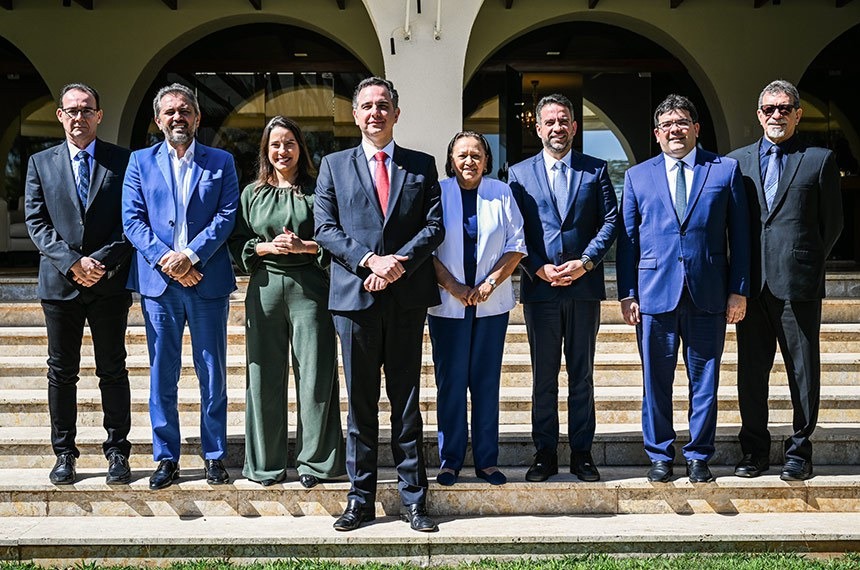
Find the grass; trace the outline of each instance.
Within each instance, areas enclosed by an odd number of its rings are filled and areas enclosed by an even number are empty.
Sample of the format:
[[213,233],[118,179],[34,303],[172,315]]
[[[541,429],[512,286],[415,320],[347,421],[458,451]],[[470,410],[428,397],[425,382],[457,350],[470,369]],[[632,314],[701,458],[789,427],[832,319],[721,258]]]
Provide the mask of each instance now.
[[[724,554],[720,555],[690,555],[643,557],[615,557],[607,555],[579,556],[537,560],[525,559],[505,561],[488,560],[451,566],[433,567],[441,570],[692,570],[860,570],[860,554],[849,554],[833,558],[810,558],[797,554]],[[327,561],[286,560],[243,565],[220,560],[203,560],[172,564],[169,570],[416,570],[420,567],[410,564],[384,564],[371,562],[351,565]],[[137,566],[105,566],[92,563],[79,563],[61,570],[137,570]],[[0,570],[43,570],[32,563],[16,563],[0,562]]]

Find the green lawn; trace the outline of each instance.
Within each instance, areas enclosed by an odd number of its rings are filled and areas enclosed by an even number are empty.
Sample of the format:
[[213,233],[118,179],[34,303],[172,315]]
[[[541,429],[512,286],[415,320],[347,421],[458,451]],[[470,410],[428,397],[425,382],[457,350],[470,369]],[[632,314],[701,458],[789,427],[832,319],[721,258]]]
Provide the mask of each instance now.
[[[860,570],[860,554],[848,554],[838,558],[816,559],[794,554],[733,554],[729,555],[691,555],[642,557],[580,556],[539,560],[496,561],[491,560],[454,566],[443,566],[433,567],[440,570],[649,570]],[[372,563],[349,565],[324,561],[282,561],[243,565],[214,560],[180,563],[169,566],[169,570],[418,570],[418,566],[407,564],[396,565]],[[66,568],[70,570],[134,570],[138,567],[120,566],[104,566],[93,564],[77,564]],[[36,570],[40,567],[27,563],[0,563],[0,570]]]

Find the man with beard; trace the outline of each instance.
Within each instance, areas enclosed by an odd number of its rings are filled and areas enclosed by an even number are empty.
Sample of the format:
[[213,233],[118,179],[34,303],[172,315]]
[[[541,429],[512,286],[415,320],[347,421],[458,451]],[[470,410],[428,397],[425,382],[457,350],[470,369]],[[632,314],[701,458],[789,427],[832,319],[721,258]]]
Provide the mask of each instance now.
[[537,134],[545,147],[542,152],[510,168],[509,181],[523,216],[528,255],[522,262],[521,296],[530,348],[533,377],[532,410],[532,436],[536,449],[535,458],[525,477],[529,481],[544,481],[558,472],[557,449],[559,440],[558,379],[563,351],[568,375],[568,425],[571,456],[570,471],[583,481],[598,481],[600,476],[591,455],[591,447],[596,427],[593,382],[594,353],[600,320],[600,301],[605,298],[603,259],[616,237],[617,201],[605,161],[571,150],[577,128],[571,101],[563,95],[553,94],[542,98],[536,106]]
[[235,288],[235,278],[225,242],[233,230],[239,196],[238,179],[231,154],[196,142],[194,138],[201,119],[196,95],[184,85],[173,84],[159,90],[153,102],[156,124],[165,135],[165,141],[132,154],[125,178],[123,190],[123,228],[136,250],[128,286],[139,292],[145,321],[151,369],[149,408],[153,433],[153,457],[160,464],[148,483],[151,489],[167,488],[179,476],[180,442],[177,390],[181,367],[182,336],[187,322],[190,331],[194,366],[199,381],[201,398],[201,443],[207,483],[224,484],[229,478],[222,462],[227,453],[226,335],[229,295]]
[[811,435],[817,422],[820,390],[820,356],[819,337],[822,303],[825,292],[825,262],[843,227],[839,174],[833,153],[827,149],[805,146],[795,132],[802,115],[798,90],[788,81],[778,80],[766,85],[759,97],[757,114],[764,136],[754,144],[737,150],[729,155],[739,161],[746,189],[752,227],[751,296],[747,317],[737,327],[738,353],[738,395],[742,424],[739,436],[743,455],[735,470],[737,477],[756,477],[769,468],[771,438],[768,428],[768,383],[778,343],[784,360],[793,408],[793,433],[784,442],[785,463],[780,478],[784,480],[805,480],[813,475]]

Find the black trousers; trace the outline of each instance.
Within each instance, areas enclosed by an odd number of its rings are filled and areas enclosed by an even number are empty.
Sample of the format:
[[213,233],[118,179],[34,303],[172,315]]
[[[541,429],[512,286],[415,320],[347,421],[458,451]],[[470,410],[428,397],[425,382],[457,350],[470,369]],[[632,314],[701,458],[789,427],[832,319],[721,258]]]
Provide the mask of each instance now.
[[381,391],[381,368],[385,373],[385,388],[391,407],[391,448],[398,475],[398,488],[404,505],[423,503],[426,497],[427,481],[423,452],[423,426],[419,404],[419,388],[424,324],[427,308],[402,309],[389,296],[383,295],[371,308],[359,311],[333,312],[334,324],[341,341],[348,401],[346,449],[346,465],[351,484],[349,498],[371,506],[375,502],[378,466],[379,402]]
[[127,438],[130,430],[130,391],[126,361],[125,337],[129,311],[132,301],[130,292],[102,297],[85,293],[71,300],[58,301],[42,300],[48,339],[48,402],[51,424],[51,441],[55,454],[71,452],[78,458],[79,452],[75,444],[77,411],[76,394],[80,368],[82,338],[85,323],[89,324],[93,341],[95,361],[104,414],[103,425],[108,434],[102,448],[106,456],[110,451],[117,451],[128,457],[131,446]]
[[743,452],[761,456],[769,456],[771,441],[768,425],[768,407],[769,379],[778,344],[785,365],[793,408],[793,434],[784,441],[784,457],[810,461],[812,456],[810,437],[817,423],[820,397],[820,346],[821,300],[787,301],[776,298],[766,286],[759,297],[748,301],[746,316],[737,326],[738,356],[738,394],[742,425],[739,436]]

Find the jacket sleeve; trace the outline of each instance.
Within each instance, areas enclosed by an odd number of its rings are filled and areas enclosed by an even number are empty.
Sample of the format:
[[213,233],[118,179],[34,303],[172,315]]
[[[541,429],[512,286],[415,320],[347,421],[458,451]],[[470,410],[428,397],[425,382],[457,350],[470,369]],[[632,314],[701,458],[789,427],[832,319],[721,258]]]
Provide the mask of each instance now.
[[403,263],[407,279],[413,274],[415,269],[429,259],[432,254],[443,241],[445,233],[443,221],[441,199],[441,190],[435,165],[431,159],[424,178],[424,199],[423,210],[425,214],[425,220],[424,224],[414,237],[401,247],[396,254],[410,258]]
[[638,299],[638,263],[640,254],[639,235],[638,231],[641,220],[634,188],[628,171],[625,175],[625,181],[622,198],[622,222],[619,234],[616,262],[618,298],[622,300],[630,297]]
[[819,226],[824,247],[825,258],[829,257],[831,251],[843,229],[844,222],[842,208],[839,171],[833,153],[828,151],[819,174],[820,193],[819,214]]
[[123,229],[130,242],[143,256],[150,267],[154,269],[165,254],[172,251],[172,247],[160,240],[154,232],[150,224],[148,206],[144,195],[137,153],[132,153],[123,183],[122,210]]
[[617,198],[608,173],[607,165],[603,162],[598,179],[599,181],[600,195],[598,217],[603,220],[598,231],[583,251],[583,255],[587,256],[596,264],[603,260],[609,249],[616,239],[618,232],[618,209]]
[[222,180],[218,200],[218,206],[210,222],[188,243],[188,247],[199,257],[201,266],[205,266],[207,262],[231,235],[235,225],[239,199],[238,180],[233,157],[229,153],[225,153],[224,158]]
[[527,277],[532,280],[539,279],[536,272],[549,262],[545,255],[545,249],[543,245],[543,230],[539,220],[535,221],[534,216],[530,216],[527,201],[531,199],[521,182],[517,179],[516,169],[510,169],[508,183],[511,188],[513,196],[523,219],[524,227],[524,237],[527,249],[527,257],[523,258],[520,264]]
[[729,289],[730,293],[746,296],[750,295],[750,274],[751,242],[749,212],[743,179],[739,166],[735,163],[731,178],[731,192],[728,215],[728,235],[730,256]]

